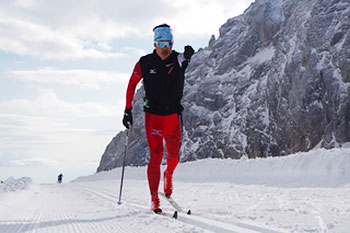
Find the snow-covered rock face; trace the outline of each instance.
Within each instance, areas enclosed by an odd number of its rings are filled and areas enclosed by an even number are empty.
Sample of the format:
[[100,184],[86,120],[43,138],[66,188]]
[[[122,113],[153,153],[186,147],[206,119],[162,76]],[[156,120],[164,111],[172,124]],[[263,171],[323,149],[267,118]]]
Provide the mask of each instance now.
[[220,28],[220,37],[215,41],[211,40],[210,45],[196,54],[188,70],[186,88],[184,99],[187,111],[185,115],[186,138],[183,149],[183,156],[189,156],[194,159],[208,157],[230,157],[237,158],[245,154],[250,157],[283,155],[299,151],[307,151],[319,145],[328,148],[334,147],[350,140],[350,37],[349,33],[350,21],[350,9],[348,1],[256,1],[243,15],[231,19]]
[[[184,136],[181,157],[182,161],[211,157],[228,158],[239,158],[243,155],[250,157],[260,157],[284,155],[299,151],[306,151],[316,147],[333,148],[350,141],[350,5],[348,0],[312,0],[308,1],[290,0],[257,0],[240,16],[229,19],[220,29],[219,39],[212,37],[207,47],[198,51],[193,57],[187,71],[183,102],[184,108]],[[136,101],[134,109],[135,122],[127,164],[141,165],[146,164],[148,151],[143,126],[142,99],[142,89],[135,97]],[[101,161],[99,171],[122,165],[124,153],[124,144],[125,132],[121,132],[111,143],[118,148],[113,151],[107,149]],[[114,166],[105,166],[109,163]]]

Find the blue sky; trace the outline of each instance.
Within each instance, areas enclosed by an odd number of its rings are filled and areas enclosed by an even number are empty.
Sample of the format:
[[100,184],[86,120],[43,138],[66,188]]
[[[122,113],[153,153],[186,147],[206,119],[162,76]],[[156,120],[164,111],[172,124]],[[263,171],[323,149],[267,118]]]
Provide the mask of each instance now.
[[38,183],[54,183],[58,174],[62,172],[65,176],[63,181],[69,181],[79,176],[88,175],[95,172],[105,148],[111,140],[123,127],[121,123],[122,115],[125,105],[125,96],[126,86],[133,68],[139,57],[153,51],[152,28],[165,22],[173,27],[174,41],[174,49],[181,52],[186,44],[190,44],[197,50],[206,46],[212,34],[218,36],[220,26],[230,18],[240,14],[251,4],[252,0],[218,0],[214,1],[198,0],[151,0],[147,1],[139,0],[122,1],[118,0],[51,0],[2,0],[0,6],[0,179],[3,180],[10,176],[19,177],[28,176]]

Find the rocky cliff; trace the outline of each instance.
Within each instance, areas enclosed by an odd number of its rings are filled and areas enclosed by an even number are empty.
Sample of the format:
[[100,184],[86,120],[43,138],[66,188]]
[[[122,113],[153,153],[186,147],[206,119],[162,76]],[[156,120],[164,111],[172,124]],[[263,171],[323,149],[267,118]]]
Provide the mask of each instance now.
[[[316,147],[333,148],[350,141],[350,4],[348,0],[257,0],[242,15],[229,19],[220,29],[219,38],[212,37],[207,47],[196,52],[187,70],[183,102],[184,108],[184,135],[181,156],[182,161],[194,160],[211,157],[226,158],[281,156],[300,151],[307,151]],[[143,92],[142,87],[135,96],[134,116],[138,118],[131,132],[127,165],[145,165],[148,160],[148,151],[143,128],[142,98]],[[122,165],[124,150],[125,132],[120,132],[108,146],[102,158],[98,171],[106,170]]]

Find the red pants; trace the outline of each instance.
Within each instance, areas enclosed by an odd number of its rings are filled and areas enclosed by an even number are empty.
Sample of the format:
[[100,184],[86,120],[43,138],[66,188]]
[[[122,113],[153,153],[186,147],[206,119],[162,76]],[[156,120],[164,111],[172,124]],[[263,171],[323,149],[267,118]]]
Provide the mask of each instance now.
[[167,172],[172,173],[175,169],[178,163],[179,159],[179,152],[181,145],[181,134],[179,118],[178,114],[174,114],[167,116],[161,116],[148,113],[145,113],[145,127],[147,139],[148,144],[150,152],[150,158],[147,170],[148,179],[151,196],[157,194],[159,186],[161,173],[161,168],[160,168],[163,157],[164,148],[163,147],[163,138],[166,144],[167,158],[166,160],[167,164]]

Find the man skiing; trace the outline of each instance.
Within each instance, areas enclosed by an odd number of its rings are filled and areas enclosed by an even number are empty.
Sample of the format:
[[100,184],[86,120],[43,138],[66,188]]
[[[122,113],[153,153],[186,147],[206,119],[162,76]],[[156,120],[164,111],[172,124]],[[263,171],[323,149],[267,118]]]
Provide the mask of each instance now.
[[145,92],[144,102],[145,122],[145,130],[150,154],[150,158],[147,170],[147,175],[151,197],[152,209],[157,214],[161,213],[160,202],[158,194],[161,172],[161,164],[163,156],[163,140],[165,141],[167,153],[167,167],[164,173],[164,192],[169,198],[172,193],[172,176],[179,160],[179,152],[181,145],[180,115],[183,110],[181,103],[184,85],[184,73],[190,59],[194,52],[192,46],[185,46],[183,54],[172,50],[173,42],[173,37],[170,26],[165,23],[154,28],[154,52],[142,57],[136,64],[128,84],[126,96],[126,107],[124,113],[123,124],[127,129],[133,123],[132,112],[132,103],[136,87],[142,78]]
[[58,178],[57,183],[62,183],[63,174],[62,173],[58,175]]

